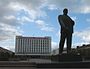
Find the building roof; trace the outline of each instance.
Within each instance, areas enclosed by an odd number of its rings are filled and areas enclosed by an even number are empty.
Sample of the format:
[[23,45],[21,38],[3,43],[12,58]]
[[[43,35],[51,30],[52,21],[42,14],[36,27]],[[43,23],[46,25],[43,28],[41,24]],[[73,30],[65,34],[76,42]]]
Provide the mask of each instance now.
[[90,48],[90,44],[85,45],[84,43],[82,46],[77,46],[78,49],[89,49]]
[[15,53],[11,51],[4,48],[0,47],[0,52],[7,52],[11,54]]
[[36,39],[51,39],[51,37],[50,36],[40,37],[29,37],[23,36],[25,37],[21,36],[16,36],[16,38],[25,38]]

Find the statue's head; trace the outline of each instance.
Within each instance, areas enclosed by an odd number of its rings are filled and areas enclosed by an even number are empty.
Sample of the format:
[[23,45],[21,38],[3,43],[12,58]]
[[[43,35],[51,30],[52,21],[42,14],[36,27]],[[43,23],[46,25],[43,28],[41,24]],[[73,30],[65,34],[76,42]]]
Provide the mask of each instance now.
[[68,11],[68,9],[66,8],[63,10],[63,14],[67,15]]

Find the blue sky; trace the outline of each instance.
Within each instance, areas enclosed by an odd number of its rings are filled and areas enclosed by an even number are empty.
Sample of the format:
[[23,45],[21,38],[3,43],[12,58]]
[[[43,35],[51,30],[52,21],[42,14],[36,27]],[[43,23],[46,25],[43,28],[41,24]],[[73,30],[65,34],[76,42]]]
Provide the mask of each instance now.
[[54,49],[58,48],[58,45],[60,37],[60,26],[57,19],[58,15],[61,15],[64,8],[68,8],[69,12],[69,14],[68,14],[75,22],[72,45],[72,47],[80,46],[84,44],[89,44],[90,42],[90,0],[79,0],[81,1],[75,0],[0,0],[0,32],[0,46],[10,50],[14,51],[15,47],[15,36],[18,35],[26,36],[31,37],[35,37],[42,36],[40,37],[49,36],[52,38],[52,49]]

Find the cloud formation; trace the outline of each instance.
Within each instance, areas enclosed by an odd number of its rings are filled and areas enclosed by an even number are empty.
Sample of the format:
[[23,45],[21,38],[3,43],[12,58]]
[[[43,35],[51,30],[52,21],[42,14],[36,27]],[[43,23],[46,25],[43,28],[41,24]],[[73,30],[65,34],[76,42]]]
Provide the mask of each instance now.
[[36,23],[40,29],[40,30],[47,31],[52,31],[50,32],[54,31],[54,28],[49,25],[43,21],[41,20],[37,20]]
[[[88,0],[80,0],[82,1],[74,0],[75,1],[70,0],[66,1],[62,0],[52,0],[54,1],[50,0],[6,0],[4,1],[0,0],[0,26],[1,26],[0,29],[2,31],[8,32],[6,29],[3,29],[6,27],[2,26],[3,25],[8,26],[9,33],[10,32],[13,32],[11,33],[6,35],[6,36],[10,35],[14,35],[13,34],[14,31],[16,36],[17,33],[20,33],[20,31],[18,31],[18,26],[22,25],[20,24],[27,22],[25,21],[32,22],[36,22],[40,20],[38,20],[40,17],[45,18],[43,17],[48,16],[46,12],[43,10],[41,10],[45,7],[46,7],[51,10],[56,9],[54,10],[61,9],[62,11],[62,8],[67,7],[73,12],[90,13],[90,7],[89,3],[90,1]],[[49,29],[48,28],[48,25],[44,24],[43,23],[43,27],[40,29],[45,30]],[[22,13],[21,11],[23,10],[24,12]],[[24,13],[24,14],[22,17],[21,15]],[[51,28],[50,31],[52,30]]]
[[[45,12],[40,10],[41,6],[42,7],[44,0],[42,1],[43,0],[36,1],[38,0],[3,0],[5,1],[0,0],[0,33],[1,31],[0,36],[1,34],[0,38],[2,38],[0,40],[2,40],[6,38],[7,40],[8,38],[9,37],[13,35],[17,35],[22,34],[22,33],[19,27],[21,25],[27,21],[30,22],[32,22],[36,19],[40,17],[42,17],[43,13],[44,14],[45,16]],[[25,12],[22,13],[21,11],[23,10]],[[22,16],[21,16],[23,13],[26,14]],[[37,12],[41,12],[42,14],[41,14]]]
[[90,1],[88,0],[83,0],[77,1],[79,0],[72,0],[74,1],[70,0],[55,0],[51,1],[53,0],[48,0],[48,6],[50,6],[54,5],[53,8],[54,9],[56,9],[56,7],[60,10],[64,9],[62,8],[67,8],[71,11],[69,12],[76,13],[86,13],[84,14],[89,13],[90,13],[90,3],[89,5]]
[[90,29],[86,29],[82,31],[76,31],[74,34],[74,36],[80,39],[80,40],[77,41],[82,41],[80,42],[75,44],[75,45],[79,45],[88,44],[90,43]]
[[[60,12],[63,8],[67,7],[65,8],[69,8],[70,12],[75,13],[83,13],[85,14],[90,13],[90,0],[79,0],[81,1],[75,0],[0,0],[0,41],[4,40],[11,39],[16,35],[20,35],[23,34],[23,30],[19,27],[22,25],[23,25],[28,22],[28,23],[32,23],[32,22],[36,24],[36,27],[37,25],[40,29],[41,30],[45,31],[49,31],[49,32],[54,30],[54,28],[50,25],[46,23],[45,22],[44,18],[48,16],[47,13],[44,8],[51,10],[51,11],[56,10],[60,10]],[[90,40],[90,39],[86,37],[86,36],[90,37],[87,35],[83,33],[87,33],[88,32],[83,31],[85,32],[82,32],[82,35],[80,32],[76,32],[81,34],[78,35],[79,37],[82,36],[84,37],[82,39],[86,38],[88,40]],[[76,19],[76,17],[73,18]],[[87,21],[89,21],[88,19]]]
[[90,31],[88,31],[84,30],[86,31],[76,32],[75,31],[75,36],[82,38],[80,39],[89,43],[90,41]]
[[[45,11],[44,11],[40,9],[44,6],[45,0],[0,0],[0,46],[2,46],[6,47],[10,49],[14,48],[13,44],[14,45],[13,41],[15,36],[17,35],[21,35],[23,34],[23,30],[19,27],[22,25],[24,25],[24,23],[30,22],[28,23],[32,22],[35,22],[37,19],[42,18],[46,16],[47,16]],[[11,40],[12,40],[10,44],[8,45],[7,43]],[[45,30],[44,28],[43,30]]]

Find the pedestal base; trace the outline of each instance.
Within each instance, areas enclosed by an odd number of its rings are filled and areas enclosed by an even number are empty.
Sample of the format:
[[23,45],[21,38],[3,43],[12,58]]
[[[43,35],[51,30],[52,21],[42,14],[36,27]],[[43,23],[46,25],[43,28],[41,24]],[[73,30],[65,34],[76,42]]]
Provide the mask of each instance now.
[[82,59],[80,55],[72,54],[63,54],[59,55],[60,54],[52,56],[52,60],[54,61],[65,62],[69,62],[78,61],[82,61]]

